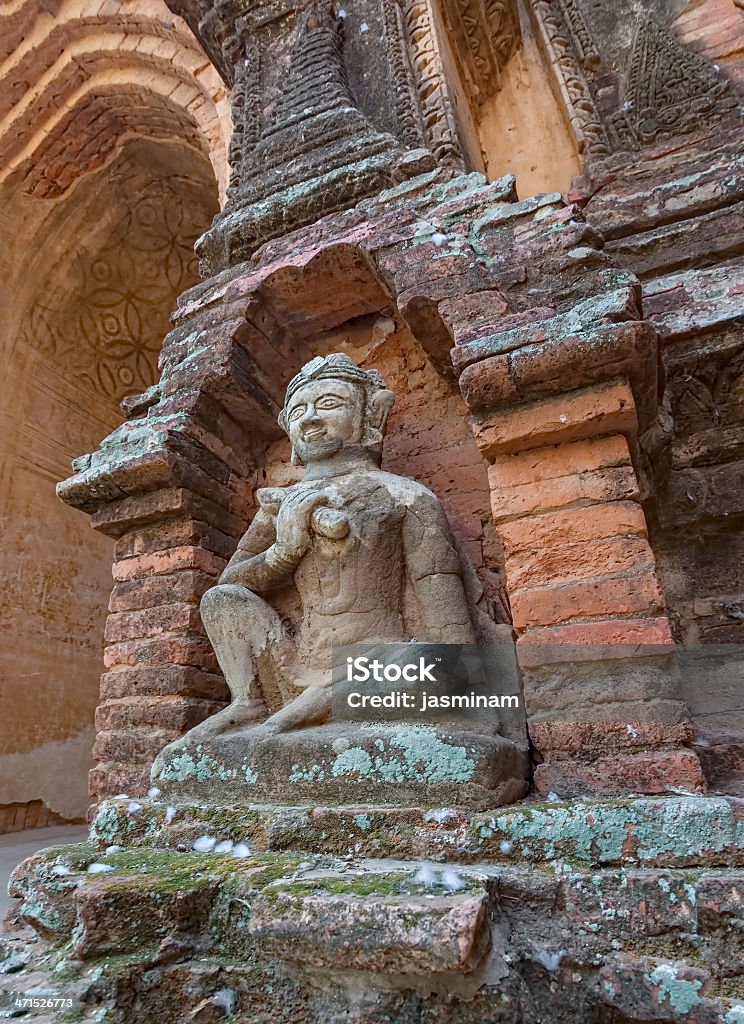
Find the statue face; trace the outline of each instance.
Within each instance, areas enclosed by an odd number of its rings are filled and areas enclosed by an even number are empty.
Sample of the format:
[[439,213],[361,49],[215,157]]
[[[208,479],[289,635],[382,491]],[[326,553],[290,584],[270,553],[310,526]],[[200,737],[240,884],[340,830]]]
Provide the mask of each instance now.
[[364,432],[364,410],[365,396],[362,388],[346,381],[329,379],[323,379],[310,382],[297,390],[287,406],[286,415],[289,436],[294,450],[305,465],[334,455],[347,445],[361,443]]

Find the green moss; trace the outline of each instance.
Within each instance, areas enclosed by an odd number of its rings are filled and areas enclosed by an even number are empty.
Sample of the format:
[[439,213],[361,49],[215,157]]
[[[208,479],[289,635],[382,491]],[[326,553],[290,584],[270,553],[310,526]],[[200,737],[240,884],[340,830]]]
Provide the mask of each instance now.
[[[264,891],[264,895],[280,896],[287,895],[298,898],[330,895],[362,898],[372,896],[387,898],[401,898],[437,894],[441,895],[446,889],[442,886],[427,888],[414,881],[414,875],[409,872],[394,872],[392,873],[367,873],[357,876],[308,879],[284,883],[273,885],[274,893]],[[463,879],[466,887],[457,891],[477,890],[481,888],[478,883]]]
[[388,875],[365,875],[352,878],[328,878],[300,881],[275,887],[277,895],[288,895],[300,898],[321,895],[355,896],[360,897],[375,895],[384,896],[400,896],[404,885],[411,884],[411,876],[403,873]]
[[35,855],[41,857],[46,864],[58,863],[63,864],[73,870],[85,870],[90,862],[96,859],[100,855],[97,847],[91,840],[83,843],[66,845],[44,848]]
[[294,873],[303,861],[303,857],[264,853],[250,860],[250,867],[248,878],[250,886],[258,889],[262,889],[276,881]]

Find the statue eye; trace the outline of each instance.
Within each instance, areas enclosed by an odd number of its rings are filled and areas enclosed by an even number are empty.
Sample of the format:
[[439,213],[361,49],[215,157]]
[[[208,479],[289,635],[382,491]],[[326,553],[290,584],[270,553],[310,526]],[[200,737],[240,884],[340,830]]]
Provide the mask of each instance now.
[[339,397],[331,395],[327,395],[318,399],[316,403],[316,408],[325,409],[333,409],[342,406],[344,403],[343,399]]
[[301,404],[294,407],[290,412],[288,418],[290,422],[294,421],[300,418],[304,415],[306,409],[306,405]]

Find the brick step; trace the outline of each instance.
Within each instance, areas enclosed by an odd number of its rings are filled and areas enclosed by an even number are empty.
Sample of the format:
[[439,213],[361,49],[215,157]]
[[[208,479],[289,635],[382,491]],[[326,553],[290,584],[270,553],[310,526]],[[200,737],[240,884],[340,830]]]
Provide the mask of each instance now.
[[151,799],[111,799],[99,804],[90,835],[100,850],[112,844],[132,848],[190,849],[195,839],[205,834],[232,841],[249,843],[258,851],[284,853],[290,852],[406,859],[427,858],[462,864],[481,862],[521,865],[566,861],[591,868],[616,866],[695,867],[744,866],[744,800],[725,796],[674,796],[595,800],[528,802],[506,808],[478,812],[456,807],[350,805],[327,807],[314,805],[290,806],[247,804],[226,805],[168,801],[155,789]]
[[[107,1008],[106,1019],[125,1024],[135,1007],[139,1018],[179,1021],[222,1019],[207,1011],[229,995],[240,1021],[292,1019],[329,1023],[333,1018],[328,1003],[364,978],[361,997],[402,1024],[414,1024],[422,1004],[440,1012],[456,1003],[462,1022],[533,1019],[523,1013],[533,999],[576,1009],[576,1020],[639,1020],[732,1024],[744,1013],[744,1003],[736,999],[744,972],[744,871],[618,867],[596,870],[557,860],[547,867],[480,862],[465,866],[429,861],[266,853],[243,856],[136,848],[109,854],[88,843],[43,851],[18,866],[11,882],[11,894],[20,899],[18,915],[53,944],[47,960],[51,978],[56,964],[64,959],[66,982],[86,979],[85,1000]],[[324,1002],[307,1017],[290,1015],[302,1004],[314,1007],[320,979]],[[352,1018],[361,1022],[375,1020],[371,1012]],[[109,871],[90,870],[94,864],[105,864]],[[506,1015],[487,1015],[497,1005]],[[549,1024],[560,1017],[541,1016]]]

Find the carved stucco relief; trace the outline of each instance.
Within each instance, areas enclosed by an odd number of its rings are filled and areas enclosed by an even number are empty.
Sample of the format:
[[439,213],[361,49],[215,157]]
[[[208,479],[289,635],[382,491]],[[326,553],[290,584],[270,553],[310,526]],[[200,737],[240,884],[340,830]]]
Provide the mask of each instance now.
[[31,307],[24,339],[29,345],[49,353],[56,363],[66,365],[69,374],[98,394],[114,401],[147,388],[157,377],[157,360],[162,338],[169,328],[168,317],[178,295],[199,280],[193,246],[205,223],[205,210],[188,202],[173,181],[153,182],[112,231],[109,243],[101,251],[76,255],[67,270],[67,288],[56,303],[43,295]]
[[590,163],[604,159],[612,153],[633,150],[661,139],[693,130],[701,124],[728,117],[737,107],[732,89],[717,67],[682,45],[667,26],[662,3],[655,12],[626,0],[611,11],[580,0],[532,0],[531,7],[539,40],[556,79],[580,151]]

